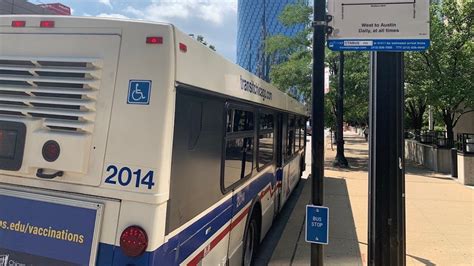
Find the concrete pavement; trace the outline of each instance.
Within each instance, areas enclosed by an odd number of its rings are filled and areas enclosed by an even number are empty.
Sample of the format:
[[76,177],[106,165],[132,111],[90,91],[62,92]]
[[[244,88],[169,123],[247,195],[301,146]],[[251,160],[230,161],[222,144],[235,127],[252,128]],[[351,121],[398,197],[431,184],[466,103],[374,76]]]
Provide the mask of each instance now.
[[[460,184],[448,176],[434,173],[408,163],[406,177],[406,213],[407,265],[474,265],[474,189]],[[346,132],[346,156],[351,164],[351,169],[338,169],[331,166],[336,153],[326,144],[325,205],[330,208],[330,234],[329,245],[325,247],[325,265],[367,265],[368,182],[367,164],[368,158],[368,147],[364,139],[354,133]],[[310,245],[304,241],[304,225],[305,205],[310,202],[310,180],[303,179],[263,243],[257,259],[257,265],[309,265],[310,257]]]

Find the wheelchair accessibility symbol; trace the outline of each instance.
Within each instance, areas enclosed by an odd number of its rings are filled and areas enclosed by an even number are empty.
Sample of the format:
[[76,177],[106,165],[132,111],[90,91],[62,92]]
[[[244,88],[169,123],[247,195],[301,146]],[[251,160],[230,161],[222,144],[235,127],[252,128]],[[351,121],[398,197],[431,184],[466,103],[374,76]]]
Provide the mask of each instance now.
[[143,80],[130,80],[129,85],[127,104],[131,104],[148,105],[150,101],[151,84],[152,82],[151,81]]

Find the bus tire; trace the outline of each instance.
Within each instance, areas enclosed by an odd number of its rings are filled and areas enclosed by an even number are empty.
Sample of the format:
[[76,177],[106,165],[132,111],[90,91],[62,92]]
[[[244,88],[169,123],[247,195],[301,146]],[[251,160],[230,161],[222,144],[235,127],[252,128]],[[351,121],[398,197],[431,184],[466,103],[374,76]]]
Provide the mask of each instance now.
[[260,232],[260,227],[256,212],[252,212],[252,216],[249,221],[246,229],[243,244],[243,253],[242,266],[249,266],[253,265],[254,260],[257,249],[259,244]]

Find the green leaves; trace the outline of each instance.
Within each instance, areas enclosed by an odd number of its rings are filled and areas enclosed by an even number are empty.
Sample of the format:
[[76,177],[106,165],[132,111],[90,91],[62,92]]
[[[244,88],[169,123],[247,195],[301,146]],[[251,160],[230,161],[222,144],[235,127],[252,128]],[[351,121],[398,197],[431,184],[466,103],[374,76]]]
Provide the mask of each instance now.
[[460,116],[474,106],[473,71],[474,67],[473,56],[473,35],[474,5],[472,0],[444,0],[441,5],[431,5],[431,46],[428,51],[419,53],[405,53],[407,101],[425,101],[429,105],[434,106],[442,115],[447,128],[453,128]]
[[272,66],[270,77],[272,81],[277,87],[282,88],[286,92],[292,88],[297,88],[299,92],[303,95],[305,100],[310,100],[311,96],[311,70],[310,66],[311,62],[311,54],[304,52],[297,52],[291,55],[289,60],[280,64]]
[[[266,53],[272,57],[280,56],[289,59],[283,63],[272,66],[270,76],[273,84],[287,92],[291,89],[297,89],[300,95],[303,95],[305,102],[311,103],[312,48],[311,37],[312,30],[311,23],[312,7],[308,6],[304,1],[300,1],[296,4],[288,5],[284,10],[280,16],[280,20],[285,26],[289,27],[301,24],[305,25],[305,29],[293,37],[278,35],[270,37],[266,42]],[[346,107],[345,112],[346,121],[363,124],[367,123],[368,115],[369,58],[368,53],[346,53],[345,76],[345,89],[346,93],[345,102]],[[331,80],[330,92],[325,96],[326,119],[326,126],[330,127],[334,125],[335,121],[335,105],[336,89],[338,85],[339,53],[327,50],[326,64],[329,68],[332,75]]]
[[[344,77],[344,86],[345,90],[344,105],[344,120],[352,124],[358,124],[360,125],[368,123],[369,91],[369,52],[344,52],[345,56]],[[326,63],[329,68],[331,74],[330,79],[330,91],[326,96],[327,104],[333,104],[333,110],[332,115],[336,116],[335,105],[336,94],[339,84],[339,52],[335,52],[328,50],[326,52]],[[332,122],[332,118],[326,116],[327,120]]]
[[[462,115],[474,107],[474,41],[474,0],[443,0],[441,5],[432,4],[431,9],[431,46],[427,52],[411,52],[405,53],[405,82],[407,111],[411,112],[416,128],[422,125],[423,115],[427,105],[432,105],[443,119],[447,128],[452,129]],[[296,88],[304,97],[306,102],[310,102],[311,90],[311,18],[312,8],[303,2],[286,6],[280,17],[281,22],[288,27],[302,23],[306,28],[294,37],[279,35],[270,37],[266,43],[266,52],[270,57],[284,57],[289,61],[273,66],[270,75],[273,83],[284,91]],[[345,77],[345,120],[349,122],[363,124],[368,121],[369,67],[369,53],[353,52],[346,52]],[[335,92],[338,85],[338,53],[327,50],[326,57],[326,65],[330,68],[331,75],[330,92],[326,96],[326,112],[331,117],[326,117],[326,121],[330,122],[335,114]]]
[[312,7],[308,6],[304,1],[298,1],[296,4],[292,5],[287,5],[284,9],[279,18],[281,22],[284,26],[290,27],[299,24],[304,24],[308,26],[310,25],[310,16],[311,16],[313,12]]
[[290,37],[282,35],[278,35],[272,36],[265,41],[265,51],[269,58],[284,58],[283,63],[272,65],[270,76],[272,83],[285,92],[296,89],[299,95],[303,96],[305,101],[309,103],[311,96],[311,48],[310,50],[311,42],[309,36],[312,30],[310,16],[312,12],[312,8],[307,5],[304,1],[297,2],[299,3],[287,5],[280,16],[280,20],[283,25],[290,27],[303,24],[305,26],[303,30],[294,36]]

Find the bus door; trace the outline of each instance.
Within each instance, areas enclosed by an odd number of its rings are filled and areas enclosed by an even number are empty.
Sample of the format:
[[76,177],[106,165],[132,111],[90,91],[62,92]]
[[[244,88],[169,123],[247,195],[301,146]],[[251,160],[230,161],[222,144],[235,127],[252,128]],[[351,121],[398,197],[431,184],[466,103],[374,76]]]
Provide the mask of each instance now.
[[282,171],[283,175],[282,186],[282,205],[286,202],[292,191],[296,186],[299,180],[300,168],[300,157],[297,152],[296,143],[296,121],[295,116],[286,114],[283,117],[283,147],[282,151],[283,157]]
[[277,189],[275,197],[275,214],[279,213],[280,209],[283,204],[282,199],[282,192],[283,170],[283,141],[283,114],[278,114],[276,120],[276,173],[277,185]]
[[284,205],[291,192],[290,187],[290,156],[288,155],[288,151],[291,150],[291,142],[289,142],[289,135],[288,118],[288,114],[282,114],[282,135],[281,139],[282,143],[281,147],[282,147],[281,153],[282,159],[282,167],[281,165],[282,173],[281,199],[281,206]]

